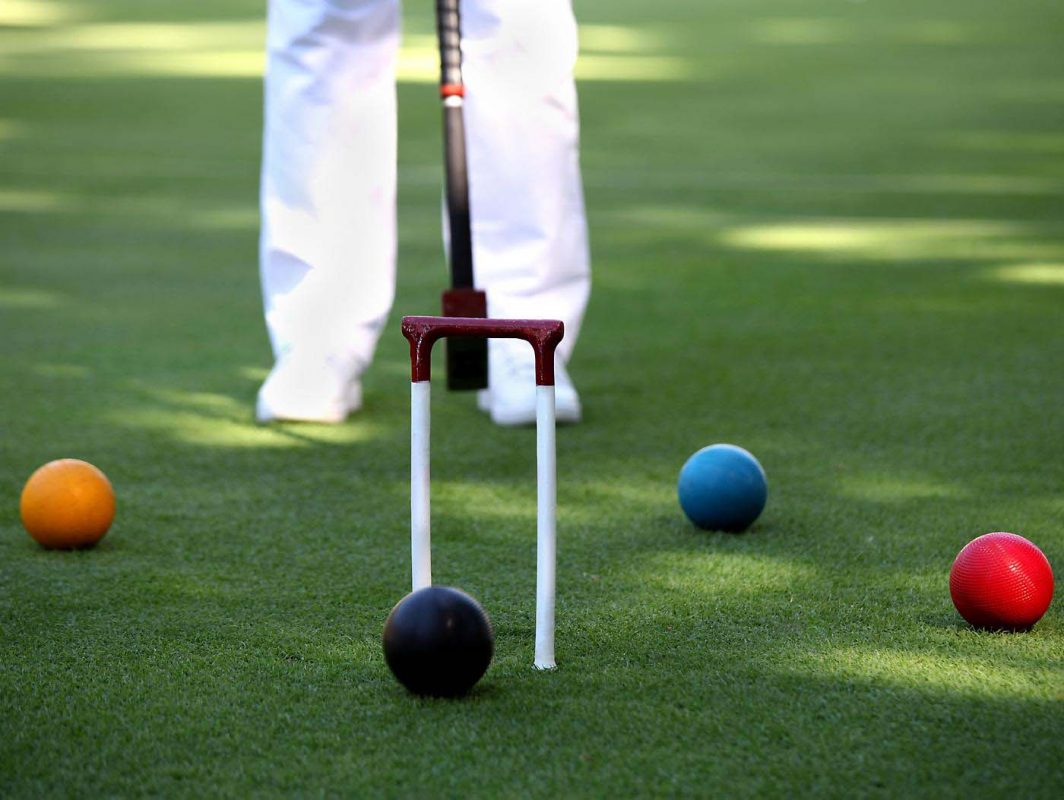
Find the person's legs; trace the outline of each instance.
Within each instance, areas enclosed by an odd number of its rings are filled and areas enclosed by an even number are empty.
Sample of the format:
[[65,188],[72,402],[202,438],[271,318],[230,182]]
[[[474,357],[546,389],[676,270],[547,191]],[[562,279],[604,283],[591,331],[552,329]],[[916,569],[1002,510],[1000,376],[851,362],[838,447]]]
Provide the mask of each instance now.
[[[577,54],[577,28],[569,0],[470,0],[463,4],[463,74],[466,85],[466,124],[474,247],[474,265],[478,286],[487,291],[490,316],[504,318],[558,318],[566,324],[566,335],[559,349],[559,362],[565,363],[572,354],[589,297],[590,273],[586,222],[579,164],[579,122],[573,69]],[[512,387],[532,351],[523,342],[492,340],[490,405],[495,421],[512,424],[535,421],[534,385]],[[558,384],[559,421],[576,421],[581,413],[575,390]],[[568,382],[563,368],[559,379]]]
[[400,31],[400,0],[269,0],[261,204],[260,270],[266,322],[276,363],[259,393],[258,416],[263,422],[275,418],[338,421],[361,403],[357,377],[370,361],[394,297],[396,246],[396,112],[395,69]]

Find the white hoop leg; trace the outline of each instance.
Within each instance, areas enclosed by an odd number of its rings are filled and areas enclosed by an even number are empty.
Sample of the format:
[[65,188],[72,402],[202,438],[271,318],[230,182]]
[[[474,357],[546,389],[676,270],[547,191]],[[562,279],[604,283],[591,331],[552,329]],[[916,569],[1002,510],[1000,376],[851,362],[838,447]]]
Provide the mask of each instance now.
[[430,399],[431,382],[426,380],[411,382],[411,529],[412,585],[414,591],[431,585],[430,490]]
[[537,575],[536,632],[534,665],[536,669],[545,670],[556,668],[554,638],[555,630],[556,552],[556,450],[555,387],[539,385],[537,389]]

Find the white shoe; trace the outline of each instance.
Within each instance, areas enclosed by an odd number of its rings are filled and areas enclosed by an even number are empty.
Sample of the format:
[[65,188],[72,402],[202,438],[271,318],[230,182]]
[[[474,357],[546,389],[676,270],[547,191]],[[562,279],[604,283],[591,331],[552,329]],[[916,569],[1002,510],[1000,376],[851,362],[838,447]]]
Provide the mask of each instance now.
[[[518,349],[499,342],[500,346],[492,346],[489,350],[489,389],[478,391],[477,404],[480,410],[491,415],[492,421],[501,426],[517,426],[530,425],[536,423],[536,393],[534,352],[522,341]],[[560,423],[577,423],[581,421],[582,411],[579,396],[561,360],[555,359],[555,401],[556,421]]]
[[256,407],[256,421],[262,424],[277,421],[295,421],[334,424],[342,422],[362,405],[361,384],[357,376],[339,366],[333,359],[300,357],[293,353],[279,359],[258,392]]

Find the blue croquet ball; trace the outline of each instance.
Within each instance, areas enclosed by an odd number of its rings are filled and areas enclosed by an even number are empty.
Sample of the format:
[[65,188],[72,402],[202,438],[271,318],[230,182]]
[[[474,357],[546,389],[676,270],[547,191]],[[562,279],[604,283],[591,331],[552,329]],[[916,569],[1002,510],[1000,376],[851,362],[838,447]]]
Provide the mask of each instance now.
[[728,444],[716,444],[700,449],[687,460],[680,472],[678,484],[679,502],[684,512],[695,525],[703,529],[736,532],[743,531],[755,521],[764,508],[767,498],[767,482],[765,472],[755,457],[743,448]]
[[492,626],[484,610],[476,600],[464,592],[450,587],[432,586],[408,594],[393,609],[385,623],[382,640],[386,663],[400,683],[414,694],[441,697],[456,697],[467,693],[485,673],[493,656],[494,638]]

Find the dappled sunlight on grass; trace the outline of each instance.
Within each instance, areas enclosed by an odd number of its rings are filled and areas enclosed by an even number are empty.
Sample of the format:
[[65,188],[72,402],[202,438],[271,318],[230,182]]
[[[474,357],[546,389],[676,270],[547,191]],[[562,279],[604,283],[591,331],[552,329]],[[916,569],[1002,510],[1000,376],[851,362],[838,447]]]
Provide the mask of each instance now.
[[341,425],[288,424],[264,426],[256,424],[252,418],[250,405],[245,401],[225,395],[202,392],[193,392],[140,386],[136,392],[152,401],[154,405],[107,412],[109,422],[121,427],[141,429],[165,434],[182,443],[195,445],[237,448],[289,448],[319,445],[347,445],[369,441],[382,435],[380,427],[363,418]]
[[98,23],[61,27],[41,36],[35,43],[43,48],[59,51],[90,51],[111,52],[134,51],[159,52],[173,51],[186,52],[202,52],[206,54],[232,52],[237,49],[263,48],[265,40],[265,25],[263,19],[232,21],[208,21],[192,23]]
[[962,487],[927,478],[917,479],[885,474],[845,475],[838,480],[838,491],[842,496],[860,500],[882,503],[902,503],[914,500],[933,498],[953,499],[967,496],[969,493]]
[[239,77],[261,77],[264,61],[265,19],[237,21],[184,23],[92,23],[63,25],[12,34],[0,34],[0,71],[8,75],[25,75],[39,77],[82,77],[136,75]]
[[167,226],[219,231],[246,231],[258,229],[259,211],[254,199],[236,203],[192,203],[187,196],[168,194],[140,194],[109,198],[107,203],[96,202],[91,195],[35,189],[0,189],[0,212],[35,214],[85,215],[103,219],[137,220],[141,222],[163,223]]
[[995,227],[999,236],[1003,231],[1002,223],[996,222],[984,226],[975,223],[931,222],[920,220],[872,221],[859,220],[847,221],[841,220],[826,221],[740,227],[724,232],[721,237],[725,243],[742,248],[768,250],[844,251],[849,253],[878,252],[890,247],[897,247],[899,240],[922,243],[963,240],[973,237],[987,237]]
[[149,386],[140,386],[140,390],[146,395],[168,407],[192,409],[221,416],[244,416],[248,413],[246,406],[230,396],[213,393],[171,389]]
[[1050,176],[1013,175],[969,173],[965,174],[889,175],[855,177],[859,180],[863,180],[867,191],[922,194],[943,194],[1005,196],[1056,196],[1064,194],[1064,181]]
[[77,4],[52,0],[5,0],[0,5],[0,26],[9,26],[13,27],[51,25],[63,22],[67,22],[81,18],[85,15],[85,10]]
[[0,142],[8,141],[24,137],[28,130],[28,126],[18,120],[0,119]]
[[104,417],[116,426],[165,434],[179,442],[192,445],[240,448],[288,448],[309,446],[310,442],[287,436],[279,429],[258,427],[254,425],[245,410],[246,422],[220,418],[195,412],[156,408],[152,409],[130,409],[108,412]]
[[971,42],[985,39],[985,35],[981,31],[977,32],[972,27],[951,19],[952,20],[922,20],[905,28],[898,39],[907,44],[918,44],[934,46],[942,46],[966,44]]
[[[517,521],[534,527],[536,516],[535,462],[533,453],[528,458],[524,479],[506,477],[496,481],[480,481],[448,471],[448,464],[439,456],[434,459],[432,485],[434,511],[451,521],[465,519],[478,528],[485,522]],[[560,467],[557,514],[559,529],[562,534],[572,526],[586,526],[604,523],[604,510],[608,509],[606,516],[615,522],[619,518],[627,519],[627,525],[644,524],[648,514],[678,513],[672,480],[661,483],[636,485],[630,480],[623,482],[594,482],[570,480],[564,464]]]
[[775,18],[758,20],[751,25],[751,38],[757,42],[767,44],[800,45],[815,45],[844,43],[852,40],[853,32],[851,28],[842,24],[839,20],[827,18]]
[[784,560],[760,553],[748,553],[713,551],[684,551],[652,553],[640,559],[638,579],[641,586],[654,591],[666,590],[697,597],[716,595],[731,597],[742,595],[763,597],[765,593],[784,592],[794,589],[797,584],[815,579],[817,570],[815,566],[794,561]]
[[107,75],[150,75],[240,77],[261,76],[264,62],[265,22],[258,20],[185,23],[93,23],[66,25],[0,36],[0,71],[9,75],[84,77]]
[[[569,480],[558,490],[564,495],[579,499],[581,505],[595,504],[614,507],[619,506],[631,506],[644,509],[651,508],[666,501],[671,505],[675,499],[675,486],[671,483],[674,476],[670,474],[667,482],[637,482],[633,476],[622,482],[614,480],[607,481]],[[678,475],[679,464],[676,469]]]
[[603,211],[598,214],[606,224],[630,230],[636,225],[649,229],[661,228],[667,231],[710,232],[726,224],[735,224],[742,218],[732,214],[728,214],[709,208],[701,208],[689,206],[644,205],[635,207],[629,206],[613,211]]
[[[695,77],[695,68],[682,59],[668,56],[628,56],[587,54],[581,56],[577,63],[575,72],[577,81],[599,80],[604,81],[677,81]],[[704,81],[711,77],[703,68],[696,73],[700,81]]]
[[92,377],[92,371],[86,366],[74,364],[54,363],[37,363],[33,365],[32,369],[35,374],[48,378],[83,380]]
[[30,213],[51,212],[66,210],[69,206],[68,198],[57,192],[39,189],[8,189],[0,188],[0,212],[26,212]]
[[[79,77],[140,75],[145,76],[259,78],[263,73],[265,62],[265,19],[187,23],[94,23],[62,25],[0,36],[0,73],[24,76]],[[634,27],[610,26],[586,26],[582,31],[584,46],[577,65],[577,80],[642,81],[680,80],[691,77],[694,69],[687,61],[669,52],[663,37]],[[436,83],[439,79],[439,58],[435,34],[408,33],[403,39],[397,67],[398,81],[410,83]],[[64,22],[63,18],[42,21]]]
[[259,209],[253,201],[244,204],[221,207],[210,210],[196,209],[182,215],[185,222],[192,226],[207,230],[228,231],[257,230],[260,223]]
[[646,28],[630,26],[594,24],[580,24],[579,30],[580,51],[591,53],[618,53],[622,54],[641,53],[668,53],[670,48],[670,42],[664,34]]
[[1050,104],[1058,104],[1064,101],[1064,81],[1047,75],[1031,76],[1023,82],[1007,79],[989,81],[984,85],[985,93],[988,100],[1003,101],[1015,103]]
[[[183,572],[155,572],[148,584],[148,593],[155,598],[163,600],[169,605],[178,600],[196,600],[228,598],[237,593],[232,586],[220,582],[215,575],[206,575]],[[153,598],[146,596],[145,601]]]
[[820,647],[817,651],[793,655],[794,672],[803,675],[813,673],[830,680],[866,681],[907,690],[930,690],[937,694],[953,694],[991,699],[1006,697],[1060,701],[1059,690],[1064,674],[1059,662],[1048,660],[1042,664],[1033,663],[1021,656],[1013,658],[991,651],[976,656],[938,649],[920,650],[900,650],[867,645],[857,646],[849,645],[835,648]]
[[262,76],[265,62],[263,53],[258,50],[214,50],[207,52],[176,52],[110,53],[99,60],[102,70],[107,74],[127,74],[166,77],[239,78],[257,79]]
[[1054,494],[1054,495],[1043,499],[1042,503],[1048,513],[1054,516],[1050,518],[1060,519],[1064,519],[1064,497]]
[[22,289],[0,286],[0,308],[12,309],[49,310],[59,308],[66,304],[65,299],[57,292],[33,289]]
[[[535,519],[536,505],[535,464],[534,453],[528,456],[527,469],[523,476],[501,478],[497,481],[478,481],[454,472],[445,454],[434,456],[432,482],[433,502],[439,509],[492,519]],[[673,508],[676,501],[675,488],[671,483],[636,485],[632,482],[593,482],[570,480],[563,462],[559,470],[558,512],[560,523],[584,523],[601,521],[600,511],[604,504],[620,514],[635,512],[642,516],[649,512]]]
[[[433,512],[449,518],[448,525],[460,520],[468,520],[480,530],[484,522],[517,521],[527,522],[534,527],[536,516],[535,486],[531,479],[526,487],[510,481],[494,483],[479,482],[460,477],[437,478],[434,474],[432,481],[432,496]],[[444,471],[445,465],[434,465],[434,473],[438,474]]]
[[770,45],[812,46],[835,45],[863,46],[880,44],[942,46],[966,44],[978,38],[985,39],[985,31],[977,31],[953,19],[931,19],[923,18],[913,21],[897,21],[872,27],[857,20],[834,17],[779,17],[754,20],[749,27],[750,37],[756,43]]
[[[644,169],[636,165],[590,168],[586,170],[585,182],[587,186],[613,189],[630,188],[709,189],[718,190],[732,189],[780,192],[824,192],[847,195],[880,195],[885,194],[1037,197],[1042,196],[1064,196],[1064,180],[1050,176],[1002,175],[976,173],[958,174],[789,174],[782,172],[751,172],[705,171],[693,167]],[[671,207],[658,207],[664,212],[675,211],[681,220],[693,209],[688,204]],[[633,213],[632,205],[620,213]],[[635,206],[635,213],[642,213],[642,209]]]
[[247,381],[258,384],[265,380],[269,373],[268,367],[250,366],[242,366],[236,370],[236,374],[241,378]]
[[1013,131],[974,131],[945,135],[939,138],[948,147],[970,150],[1012,154],[1021,153],[1056,155],[1064,154],[1064,133]]
[[893,260],[1039,258],[1064,256],[1064,241],[1038,240],[1045,228],[1035,223],[995,220],[956,220],[884,219],[828,219],[811,222],[781,223],[732,227],[719,232],[719,242],[735,249],[808,253],[850,260]]
[[985,273],[988,279],[1004,283],[1049,286],[1064,286],[1064,262],[1059,263],[1038,263],[1018,264],[1000,267]]
[[325,637],[320,635],[308,642],[307,654],[310,658],[343,666],[355,664],[376,666],[382,663],[380,636],[343,637],[339,636]]

